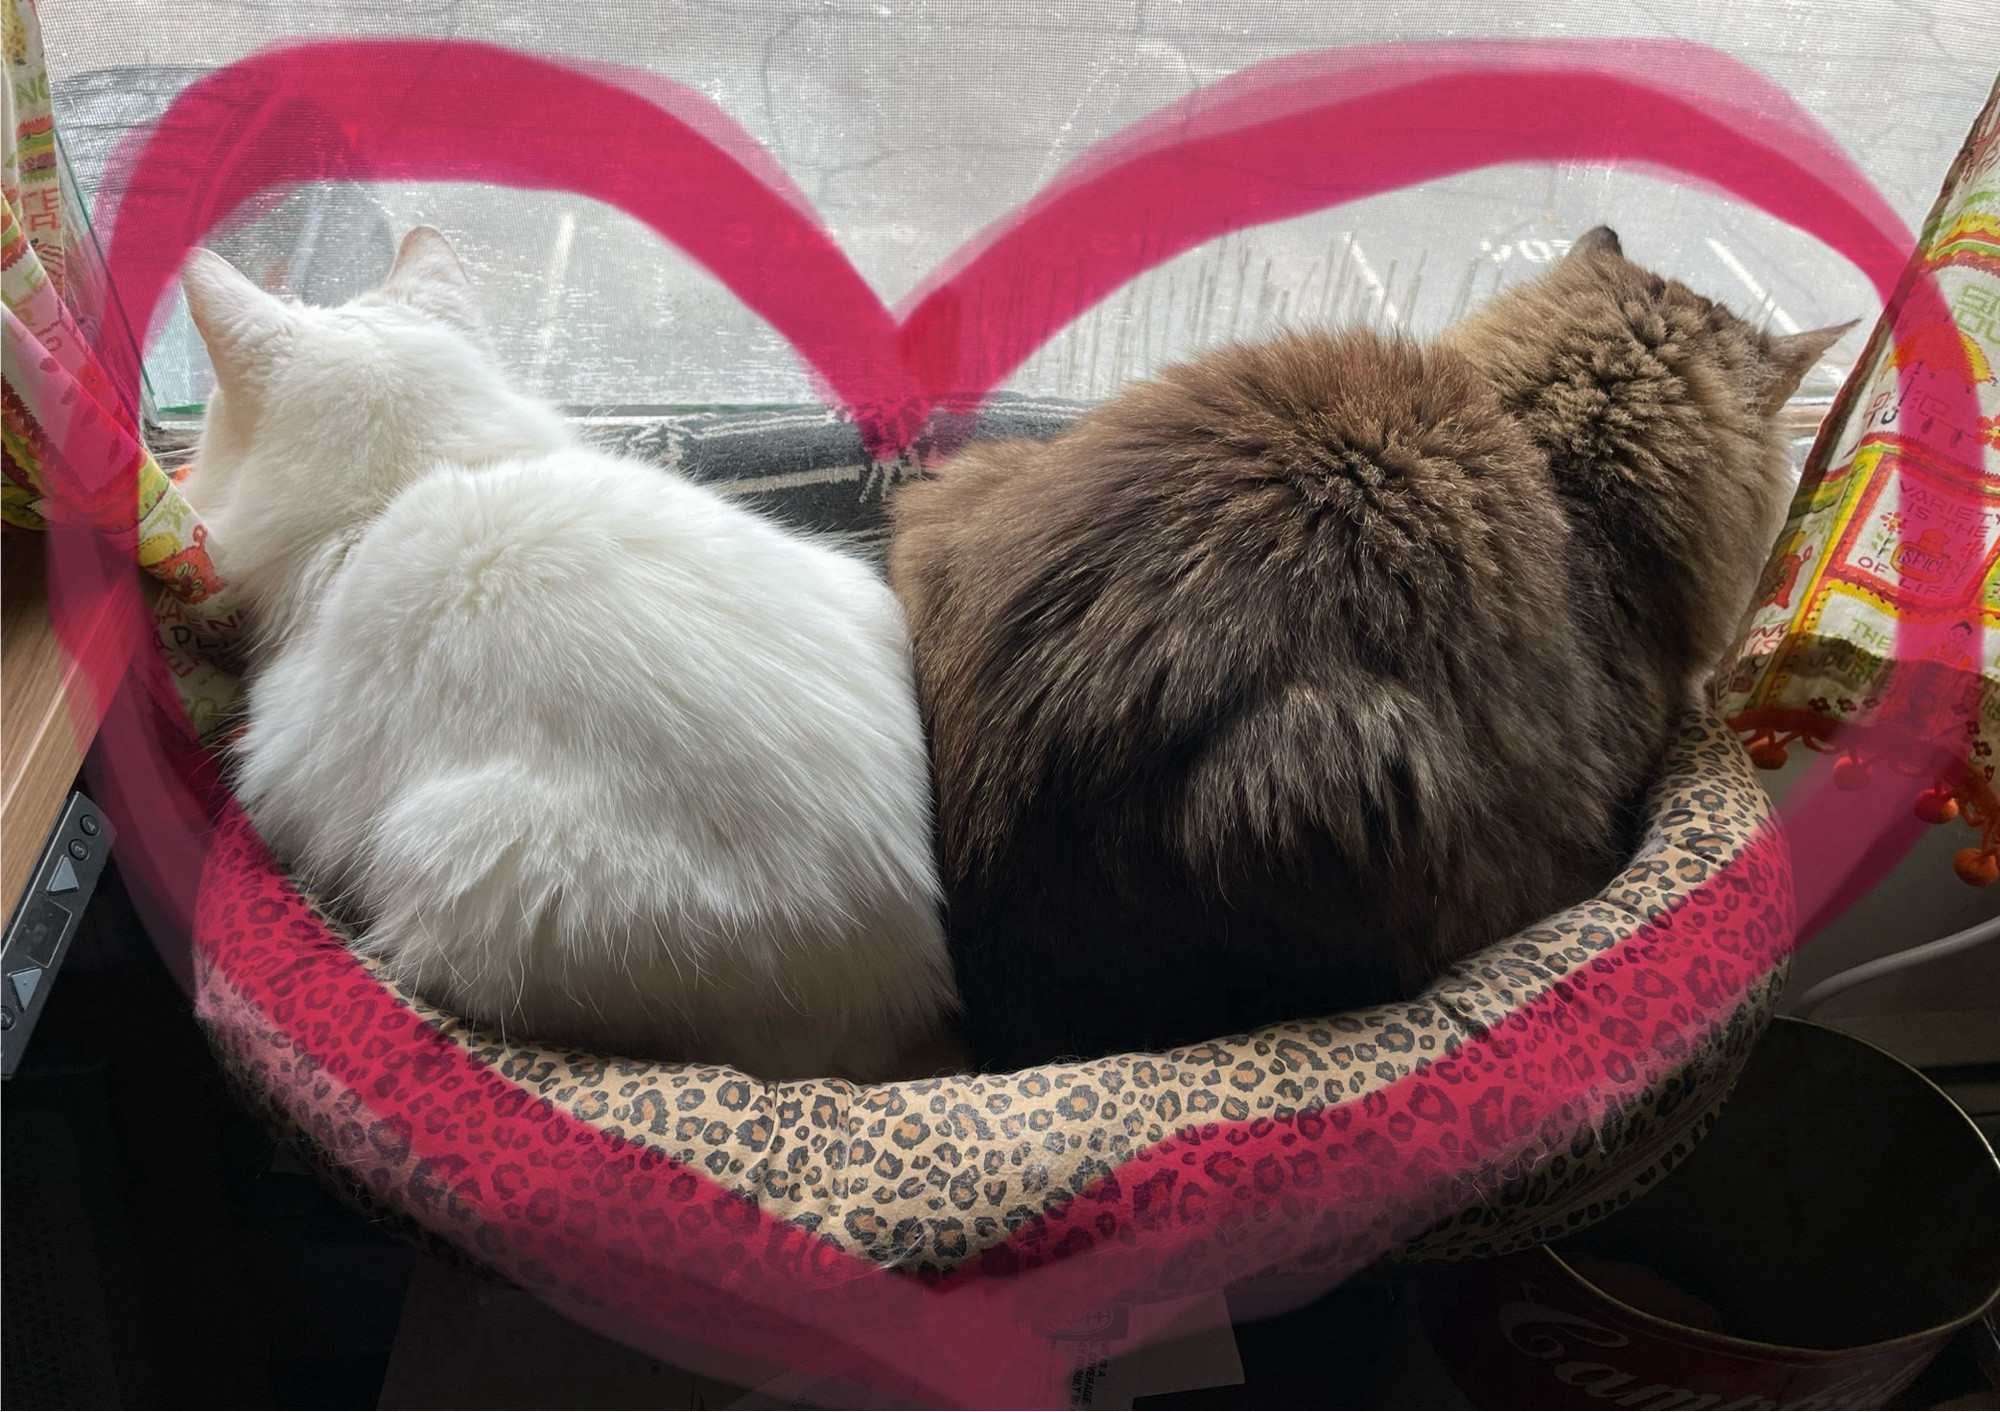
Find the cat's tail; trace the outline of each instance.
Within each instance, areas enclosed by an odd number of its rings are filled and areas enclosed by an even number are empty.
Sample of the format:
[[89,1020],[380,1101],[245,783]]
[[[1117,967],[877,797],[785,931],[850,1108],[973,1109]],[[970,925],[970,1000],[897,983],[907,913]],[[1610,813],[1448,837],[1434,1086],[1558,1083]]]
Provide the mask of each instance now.
[[381,960],[393,981],[476,1020],[507,1025],[534,1022],[553,996],[588,1009],[590,987],[583,976],[570,983],[572,949],[566,942],[594,907],[580,892],[589,885],[591,838],[602,835],[603,820],[581,817],[561,783],[540,778],[523,764],[505,763],[413,781],[378,819],[362,884],[372,920],[357,948]]
[[956,1008],[950,964],[927,890],[881,878],[786,892],[782,879],[718,884],[718,865],[689,855],[668,827],[633,835],[604,801],[532,762],[515,761],[412,780],[381,814],[362,883],[371,922],[358,948],[380,959],[389,978],[434,1004],[504,1031],[660,1058],[684,1052],[772,1078],[840,1074],[872,1078],[896,1072],[902,1045]]

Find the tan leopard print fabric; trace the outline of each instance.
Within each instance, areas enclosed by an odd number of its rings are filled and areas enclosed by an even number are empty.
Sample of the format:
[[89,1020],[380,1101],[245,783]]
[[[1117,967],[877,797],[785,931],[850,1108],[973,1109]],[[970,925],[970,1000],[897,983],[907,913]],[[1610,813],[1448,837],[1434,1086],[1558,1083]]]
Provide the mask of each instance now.
[[[727,1195],[876,1266],[939,1275],[977,1262],[994,1274],[1055,1258],[1082,1202],[1181,1148],[1207,1154],[1176,1199],[1303,1202],[1302,1210],[1377,1202],[1377,1184],[1447,1167],[1475,1143],[1496,1156],[1400,1213],[1394,1245],[1416,1259],[1485,1255],[1551,1239],[1621,1206],[1680,1160],[1711,1121],[1775,1002],[1792,925],[1784,849],[1767,834],[1771,809],[1734,737],[1713,717],[1691,714],[1651,795],[1643,846],[1603,894],[1468,958],[1409,1004],[1281,1025],[1171,1053],[865,1087],[835,1080],[770,1085],[724,1068],[633,1061],[502,1040],[395,990],[349,955],[322,981],[290,949],[334,936],[301,899],[205,887],[201,1010],[226,1061],[359,1195],[507,1268],[488,1226],[533,1222],[536,1199],[577,1211],[581,1181],[512,1154],[583,1126],[613,1140],[621,1202],[699,1175]],[[1275,1259],[1242,1255],[1242,1270],[1309,1270],[1357,1242],[1328,1227],[1326,1238]],[[1279,1129],[1296,1150],[1231,1171],[1228,1144]],[[218,846],[224,877],[258,846],[234,835]],[[419,1155],[413,1133],[451,1148],[451,1162]],[[1145,1204],[1127,1189],[1115,1225]],[[1373,1130],[1343,1146],[1349,1116]],[[405,1035],[445,1046],[416,1052]]]

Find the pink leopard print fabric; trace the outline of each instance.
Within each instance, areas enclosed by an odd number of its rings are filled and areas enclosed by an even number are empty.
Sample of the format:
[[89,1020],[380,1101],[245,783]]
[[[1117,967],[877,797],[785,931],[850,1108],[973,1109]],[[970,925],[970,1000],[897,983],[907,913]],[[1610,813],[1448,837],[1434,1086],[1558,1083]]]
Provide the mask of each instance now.
[[723,1068],[642,1062],[502,1041],[388,986],[289,883],[239,814],[225,821],[204,875],[197,936],[200,1011],[228,1065],[361,1195],[518,1281],[696,1337],[729,1309],[744,1342],[781,1353],[823,1321],[811,1301],[837,1289],[847,1313],[898,1328],[914,1294],[1039,1272],[1038,1299],[1156,1298],[1259,1276],[1334,1279],[1389,1251],[1417,1258],[1480,1256],[1548,1240],[1619,1207],[1680,1159],[1708,1125],[1775,1001],[1792,932],[1787,855],[1740,746],[1716,719],[1691,715],[1649,800],[1649,830],[1632,863],[1600,896],[1472,956],[1407,1005],[1285,1024],[1171,1053],[864,1087],[833,1080],[770,1085]]

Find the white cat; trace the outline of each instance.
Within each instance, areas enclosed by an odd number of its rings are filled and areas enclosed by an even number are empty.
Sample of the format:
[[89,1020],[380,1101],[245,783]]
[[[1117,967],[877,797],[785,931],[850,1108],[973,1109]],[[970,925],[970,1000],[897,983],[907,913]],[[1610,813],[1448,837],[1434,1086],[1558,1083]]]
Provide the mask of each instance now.
[[901,608],[871,569],[663,470],[582,447],[554,411],[509,390],[486,344],[461,265],[441,234],[421,227],[406,236],[384,287],[337,310],[295,306],[263,292],[216,255],[197,251],[182,282],[218,377],[186,495],[206,521],[218,570],[243,593],[255,624],[236,792],[269,845],[305,884],[364,919],[359,946],[426,999],[517,1036],[561,1040],[633,1055],[724,1062],[768,1079],[889,1073],[898,1049],[936,1029],[957,1003],[937,915],[926,759]]

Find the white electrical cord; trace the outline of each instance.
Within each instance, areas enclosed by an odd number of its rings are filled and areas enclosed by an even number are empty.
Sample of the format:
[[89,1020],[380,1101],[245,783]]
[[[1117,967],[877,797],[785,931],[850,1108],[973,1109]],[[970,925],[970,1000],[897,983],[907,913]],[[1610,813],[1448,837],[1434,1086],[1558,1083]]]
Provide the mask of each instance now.
[[1797,1018],[1806,1018],[1831,998],[1854,987],[1890,974],[1948,956],[2000,937],[2000,916],[1989,921],[1925,944],[1874,960],[1838,973],[1820,982],[1806,991],[1792,1011]]

